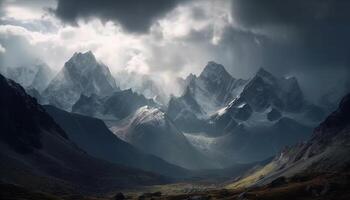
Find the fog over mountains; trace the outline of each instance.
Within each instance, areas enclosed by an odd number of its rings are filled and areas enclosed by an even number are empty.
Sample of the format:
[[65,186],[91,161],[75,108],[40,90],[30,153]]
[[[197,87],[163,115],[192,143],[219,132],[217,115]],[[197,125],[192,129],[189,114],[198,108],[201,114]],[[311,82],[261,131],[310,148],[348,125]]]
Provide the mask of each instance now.
[[115,90],[119,90],[116,86],[114,78],[111,75],[108,67],[101,63],[98,63],[94,55],[90,51],[85,53],[76,53],[66,62],[64,66],[61,70],[50,83],[43,93],[42,92],[43,97],[47,99],[49,103],[65,109],[71,109],[71,107],[79,98],[81,94],[88,95],[95,94],[103,96],[110,94]]
[[[251,79],[234,78],[223,66],[213,61],[208,62],[199,76],[190,74],[184,79],[178,78],[178,86],[183,91],[178,95],[168,95],[160,90],[155,89],[156,82],[149,80],[151,84],[143,84],[141,88],[130,82],[130,88],[118,87],[117,77],[113,77],[108,67],[96,59],[92,51],[83,53],[77,52],[68,60],[60,71],[54,77],[47,64],[35,65],[29,68],[5,69],[4,74],[14,80],[1,76],[1,91],[3,95],[0,102],[3,110],[1,129],[5,131],[1,136],[1,160],[9,164],[0,166],[4,182],[16,183],[28,188],[42,187],[47,192],[57,192],[57,188],[43,186],[48,183],[53,183],[61,190],[79,191],[85,193],[104,192],[143,185],[171,183],[175,181],[198,179],[202,180],[213,179],[230,181],[226,188],[238,188],[252,185],[260,187],[270,183],[280,176],[289,177],[301,172],[305,169],[317,172],[327,169],[337,171],[347,166],[344,157],[348,151],[343,144],[346,140],[347,128],[347,96],[342,100],[338,109],[326,118],[331,111],[329,106],[318,105],[307,99],[296,77],[278,77],[261,67]],[[10,168],[19,168],[24,171],[17,175]],[[324,120],[312,135],[312,129]],[[147,77],[143,75],[143,82],[147,81]],[[337,157],[327,158],[334,153]],[[229,180],[236,177],[236,181]]]
[[0,200],[248,200],[350,200],[350,195],[350,66],[350,1],[342,0],[216,0],[0,0]]
[[[286,145],[291,145],[309,138],[312,128],[323,119],[329,111],[327,107],[317,106],[306,99],[296,77],[277,77],[261,67],[253,77],[247,80],[236,78],[226,71],[224,66],[213,61],[208,62],[199,76],[191,74],[185,79],[178,79],[179,87],[183,89],[181,94],[168,96],[160,90],[154,90],[155,84],[143,84],[143,90],[137,86],[130,82],[130,89],[121,90],[107,66],[96,59],[92,52],[88,51],[84,53],[77,52],[67,61],[63,67],[46,85],[44,89],[36,87],[32,84],[29,88],[37,90],[35,97],[43,104],[49,104],[64,110],[82,115],[101,119],[115,135],[145,153],[156,156],[170,163],[189,169],[200,169],[223,168],[229,167],[237,163],[248,163],[264,160],[277,153]],[[32,72],[26,71],[19,74],[12,74],[12,78],[26,85],[23,81],[23,76],[31,77]],[[50,74],[41,73],[43,81],[50,79]],[[65,111],[56,111],[52,108],[50,114],[60,113]],[[165,103],[160,102],[156,99],[170,99]],[[145,97],[150,95],[149,91],[153,92],[154,98]],[[66,119],[58,120],[69,121],[68,113]],[[66,127],[65,123],[61,122],[61,127]],[[143,75],[143,81],[148,79]],[[135,75],[135,79],[140,78]]]

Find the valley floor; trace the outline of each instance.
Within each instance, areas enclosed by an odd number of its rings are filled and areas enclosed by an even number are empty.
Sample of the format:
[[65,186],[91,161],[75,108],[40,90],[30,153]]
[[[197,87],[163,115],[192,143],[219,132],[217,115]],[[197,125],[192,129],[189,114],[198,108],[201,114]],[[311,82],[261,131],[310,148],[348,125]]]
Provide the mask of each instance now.
[[[334,199],[339,200],[346,200],[350,199],[350,173],[331,173],[329,174],[302,174],[289,179],[280,178],[274,181],[270,184],[266,186],[246,189],[211,189],[209,188],[189,193],[170,194],[157,197],[148,193],[149,197],[142,199],[161,199],[180,200],[184,199],[193,200],[225,199],[250,200],[309,200],[313,199],[322,200],[330,200]],[[141,199],[138,197],[134,197],[134,199]]]
[[[224,189],[222,186],[218,187],[212,184],[204,183],[181,183],[140,188],[134,190],[122,191],[125,199],[146,200],[195,200],[235,199],[240,200],[316,200],[346,200],[350,199],[350,173],[344,172],[341,173],[307,174],[298,175],[288,179],[282,178],[278,178],[270,184],[266,186],[246,189]],[[103,200],[114,199],[116,200],[124,198],[116,198],[114,194],[105,195],[100,197],[86,197],[79,195],[68,195],[59,197],[39,192],[35,192],[27,190],[18,186],[2,184],[0,186],[0,198],[4,200],[17,200],[21,199],[36,200],[85,200]]]

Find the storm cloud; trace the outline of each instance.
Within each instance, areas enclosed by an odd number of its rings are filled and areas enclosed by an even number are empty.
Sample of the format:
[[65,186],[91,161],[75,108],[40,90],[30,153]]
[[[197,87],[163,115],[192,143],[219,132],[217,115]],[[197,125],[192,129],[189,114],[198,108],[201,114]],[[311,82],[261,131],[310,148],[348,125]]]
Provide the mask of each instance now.
[[[272,47],[278,51],[272,51],[273,56],[277,56],[290,60],[295,67],[301,66],[318,67],[316,68],[349,65],[350,47],[350,25],[350,12],[348,12],[350,5],[350,1],[342,0],[338,1],[326,0],[311,0],[307,1],[301,0],[288,0],[284,1],[272,0],[261,1],[257,0],[233,0],[232,9],[233,18],[243,27],[259,34],[264,34],[277,43],[283,44],[279,47],[275,45]],[[270,55],[265,58],[272,60]]]
[[[275,0],[232,0],[232,17],[235,22],[236,27],[227,29],[225,33],[222,45],[234,52],[232,57],[236,57],[240,54],[240,63],[253,71],[260,67],[264,67],[276,74],[297,76],[309,96],[317,96],[327,90],[343,87],[344,83],[350,79],[350,12],[348,12],[350,5],[350,1],[342,0],[337,1],[327,0],[287,0],[283,1]],[[237,29],[246,32],[237,35]],[[254,39],[256,44],[252,43]],[[319,87],[323,84],[323,88]]]
[[[184,77],[190,73],[199,74],[207,62],[212,60],[222,64],[234,77],[247,79],[253,76],[261,66],[278,76],[296,76],[307,95],[316,98],[326,92],[343,86],[350,76],[350,11],[350,0],[283,0],[146,0],[39,0],[0,0],[5,6],[5,16],[0,19],[0,43],[5,51],[0,56],[9,58],[11,49],[28,49],[37,52],[37,56],[54,68],[59,69],[74,52],[91,50],[98,58],[110,67],[112,72],[123,70],[159,75],[168,79],[180,76]],[[12,39],[14,33],[17,38],[22,38],[20,43]]]
[[97,17],[106,21],[111,20],[119,22],[126,30],[134,32],[146,32],[156,18],[164,14],[176,6],[180,2],[186,1],[184,0],[126,0],[128,1],[122,0],[58,0],[57,9],[53,10],[57,17],[61,18],[64,21],[74,24],[80,18],[86,18]]

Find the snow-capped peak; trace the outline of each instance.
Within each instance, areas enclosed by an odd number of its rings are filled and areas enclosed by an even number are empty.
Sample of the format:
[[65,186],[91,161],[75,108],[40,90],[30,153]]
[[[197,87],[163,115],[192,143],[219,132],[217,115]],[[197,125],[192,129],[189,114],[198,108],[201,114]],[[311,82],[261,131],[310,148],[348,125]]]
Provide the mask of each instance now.
[[133,125],[144,124],[151,124],[159,126],[161,126],[165,125],[165,113],[160,110],[160,109],[149,106],[144,106],[140,108],[135,112],[135,113],[133,121]]
[[98,62],[92,53],[93,52],[89,51],[85,53],[76,53],[67,61],[62,69],[50,83],[46,89],[43,94],[51,104],[55,105],[64,109],[69,110],[74,103],[78,100],[81,94],[89,96],[93,94],[104,96],[110,95],[116,90],[118,90],[115,81],[110,72],[107,66],[103,64]]
[[276,82],[276,78],[269,72],[263,68],[262,67],[257,71],[256,76],[256,77],[260,77],[261,78],[267,83],[274,84]]
[[85,53],[78,52],[74,53],[74,54],[66,63],[65,67],[69,69],[74,68],[74,69],[79,71],[82,73],[86,71],[94,68],[99,65],[95,57],[91,51],[89,51]]
[[94,55],[91,51],[88,51],[84,53],[79,52],[75,52],[72,57],[71,59],[75,60],[76,59],[80,59],[82,58],[88,60],[96,60],[95,56]]
[[217,79],[225,76],[226,77],[231,77],[231,76],[226,70],[223,65],[217,63],[213,61],[209,61],[200,75],[200,77],[208,79]]

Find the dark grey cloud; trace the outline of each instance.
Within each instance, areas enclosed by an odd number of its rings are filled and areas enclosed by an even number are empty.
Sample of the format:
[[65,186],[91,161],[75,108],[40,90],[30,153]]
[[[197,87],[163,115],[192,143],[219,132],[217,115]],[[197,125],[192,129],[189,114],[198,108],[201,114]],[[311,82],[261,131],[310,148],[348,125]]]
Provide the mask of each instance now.
[[[233,15],[236,20],[244,27],[254,29],[260,29],[268,32],[268,28],[284,27],[288,27],[298,36],[291,42],[286,44],[285,48],[277,51],[288,55],[296,56],[301,60],[310,66],[322,66],[349,65],[350,49],[350,28],[349,24],[350,20],[350,1],[344,0],[286,0],[282,1],[278,0],[234,0],[232,5]],[[279,29],[274,29],[269,32],[279,32]]]
[[117,21],[127,30],[133,32],[145,32],[148,30],[154,19],[164,14],[176,6],[179,3],[186,0],[58,0],[58,4],[54,12],[57,16],[65,22],[72,23],[72,24],[76,23],[77,19],[82,18],[98,17],[104,20],[110,20]]
[[233,0],[232,8],[235,19],[248,26],[259,26],[267,24],[284,24],[303,25],[328,22],[339,23],[344,23],[349,15],[347,11],[350,5],[350,2],[346,0],[306,0],[286,0],[282,1],[276,0],[267,0],[263,1],[255,0]]
[[[302,84],[309,89],[310,95],[317,95],[330,85],[342,87],[341,85],[350,77],[350,11],[350,1],[344,0],[259,0],[232,0],[232,14],[234,19],[241,28],[247,32],[242,35],[237,33],[237,30],[227,30],[224,36],[223,45],[232,51],[236,54],[241,54],[246,61],[242,61],[248,68],[256,70],[257,65],[262,66],[278,74],[299,74]],[[254,40],[260,41],[256,45],[250,41]]]
[[[316,92],[318,96],[327,89],[328,85],[336,87],[346,82],[346,78],[350,77],[350,28],[349,24],[350,20],[350,1],[345,0],[231,0],[232,8],[221,3],[230,1],[211,0],[87,0],[57,0],[57,7],[44,5],[44,7],[51,7],[56,16],[66,23],[74,24],[79,19],[89,19],[95,17],[105,20],[112,20],[122,25],[127,31],[141,33],[146,32],[152,24],[156,28],[144,35],[150,39],[142,40],[145,49],[138,53],[146,55],[146,61],[153,73],[166,73],[172,76],[178,73],[197,72],[211,59],[223,64],[237,78],[250,78],[259,67],[263,67],[277,75],[295,75],[307,90],[306,93],[312,97]],[[52,29],[49,25],[42,22],[33,24],[23,21],[15,22],[2,20],[0,23],[17,25],[33,31],[48,32]],[[18,5],[34,8],[42,7],[44,0],[17,0]],[[176,36],[176,25],[184,25],[183,29],[187,29],[189,25],[195,27],[183,35]],[[222,18],[222,14],[228,14],[232,10],[233,24]],[[153,24],[156,19],[162,19],[170,24],[162,27],[160,23]],[[220,36],[219,44],[213,42],[213,35]],[[187,9],[172,9],[181,4]],[[1,41],[5,48],[9,48],[9,44]],[[204,27],[198,28],[201,23],[209,24]],[[177,20],[184,16],[187,20]]]

